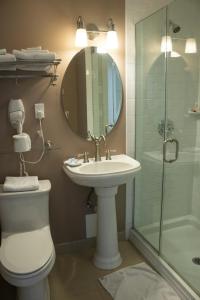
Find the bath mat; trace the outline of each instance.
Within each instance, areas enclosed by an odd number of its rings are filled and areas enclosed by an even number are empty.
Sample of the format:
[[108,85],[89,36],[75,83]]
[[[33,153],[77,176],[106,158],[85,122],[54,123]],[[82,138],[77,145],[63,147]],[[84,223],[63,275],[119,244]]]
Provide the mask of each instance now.
[[182,300],[162,277],[149,266],[145,263],[141,263],[136,265],[128,267],[122,269],[105,276],[99,279],[99,280],[102,285],[110,294],[114,300]]

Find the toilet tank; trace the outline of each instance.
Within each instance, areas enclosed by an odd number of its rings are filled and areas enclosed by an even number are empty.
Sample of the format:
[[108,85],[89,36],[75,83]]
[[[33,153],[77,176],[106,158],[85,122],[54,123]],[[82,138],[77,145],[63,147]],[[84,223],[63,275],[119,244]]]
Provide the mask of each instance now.
[[8,233],[30,231],[38,229],[43,227],[49,225],[49,192],[51,188],[50,180],[39,180],[39,189],[35,191],[15,192],[3,192],[3,185],[0,185],[0,217],[1,229],[3,233]]

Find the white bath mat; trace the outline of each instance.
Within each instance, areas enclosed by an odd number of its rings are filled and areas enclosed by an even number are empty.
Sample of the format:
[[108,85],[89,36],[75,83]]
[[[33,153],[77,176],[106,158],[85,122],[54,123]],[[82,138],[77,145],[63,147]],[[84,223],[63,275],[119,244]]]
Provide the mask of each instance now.
[[120,270],[105,276],[99,279],[104,288],[108,291],[115,300],[181,300],[180,298],[164,279],[149,266],[145,263],[141,263],[136,265],[124,268]]

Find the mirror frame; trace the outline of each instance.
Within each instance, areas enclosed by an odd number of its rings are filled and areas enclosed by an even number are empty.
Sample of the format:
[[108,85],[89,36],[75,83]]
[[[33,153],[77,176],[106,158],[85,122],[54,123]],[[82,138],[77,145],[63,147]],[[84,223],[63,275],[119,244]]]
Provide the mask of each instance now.
[[[64,116],[65,119],[70,129],[76,136],[85,141],[91,142],[92,140],[93,139],[88,139],[80,135],[73,130],[71,125],[70,124],[70,123],[66,117],[63,101],[63,95],[62,86],[64,78],[65,75],[70,64],[77,54],[86,49],[87,48],[98,48],[94,46],[87,46],[89,47],[82,48],[74,54],[66,67],[63,74],[61,83],[60,92],[60,100],[62,103],[62,108]],[[121,83],[121,106],[120,108],[118,117],[116,122],[110,131],[106,134],[105,133],[105,137],[109,136],[115,128],[119,122],[121,118],[122,113],[124,104],[124,90],[123,83],[120,71],[116,62],[112,56],[111,57],[110,53],[105,53],[109,55],[112,60],[115,64],[117,68],[119,75],[119,76]]]

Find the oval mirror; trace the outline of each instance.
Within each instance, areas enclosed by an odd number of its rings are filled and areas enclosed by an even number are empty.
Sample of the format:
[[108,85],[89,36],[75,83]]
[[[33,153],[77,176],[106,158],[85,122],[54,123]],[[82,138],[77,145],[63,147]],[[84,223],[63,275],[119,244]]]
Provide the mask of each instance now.
[[109,54],[99,54],[96,47],[88,47],[83,49],[73,57],[65,73],[63,80],[61,89],[62,93],[62,102],[66,118],[72,130],[81,137],[88,139],[90,134],[98,137],[101,135],[107,135],[115,125],[119,117],[122,104],[122,83],[118,69],[115,63]]

